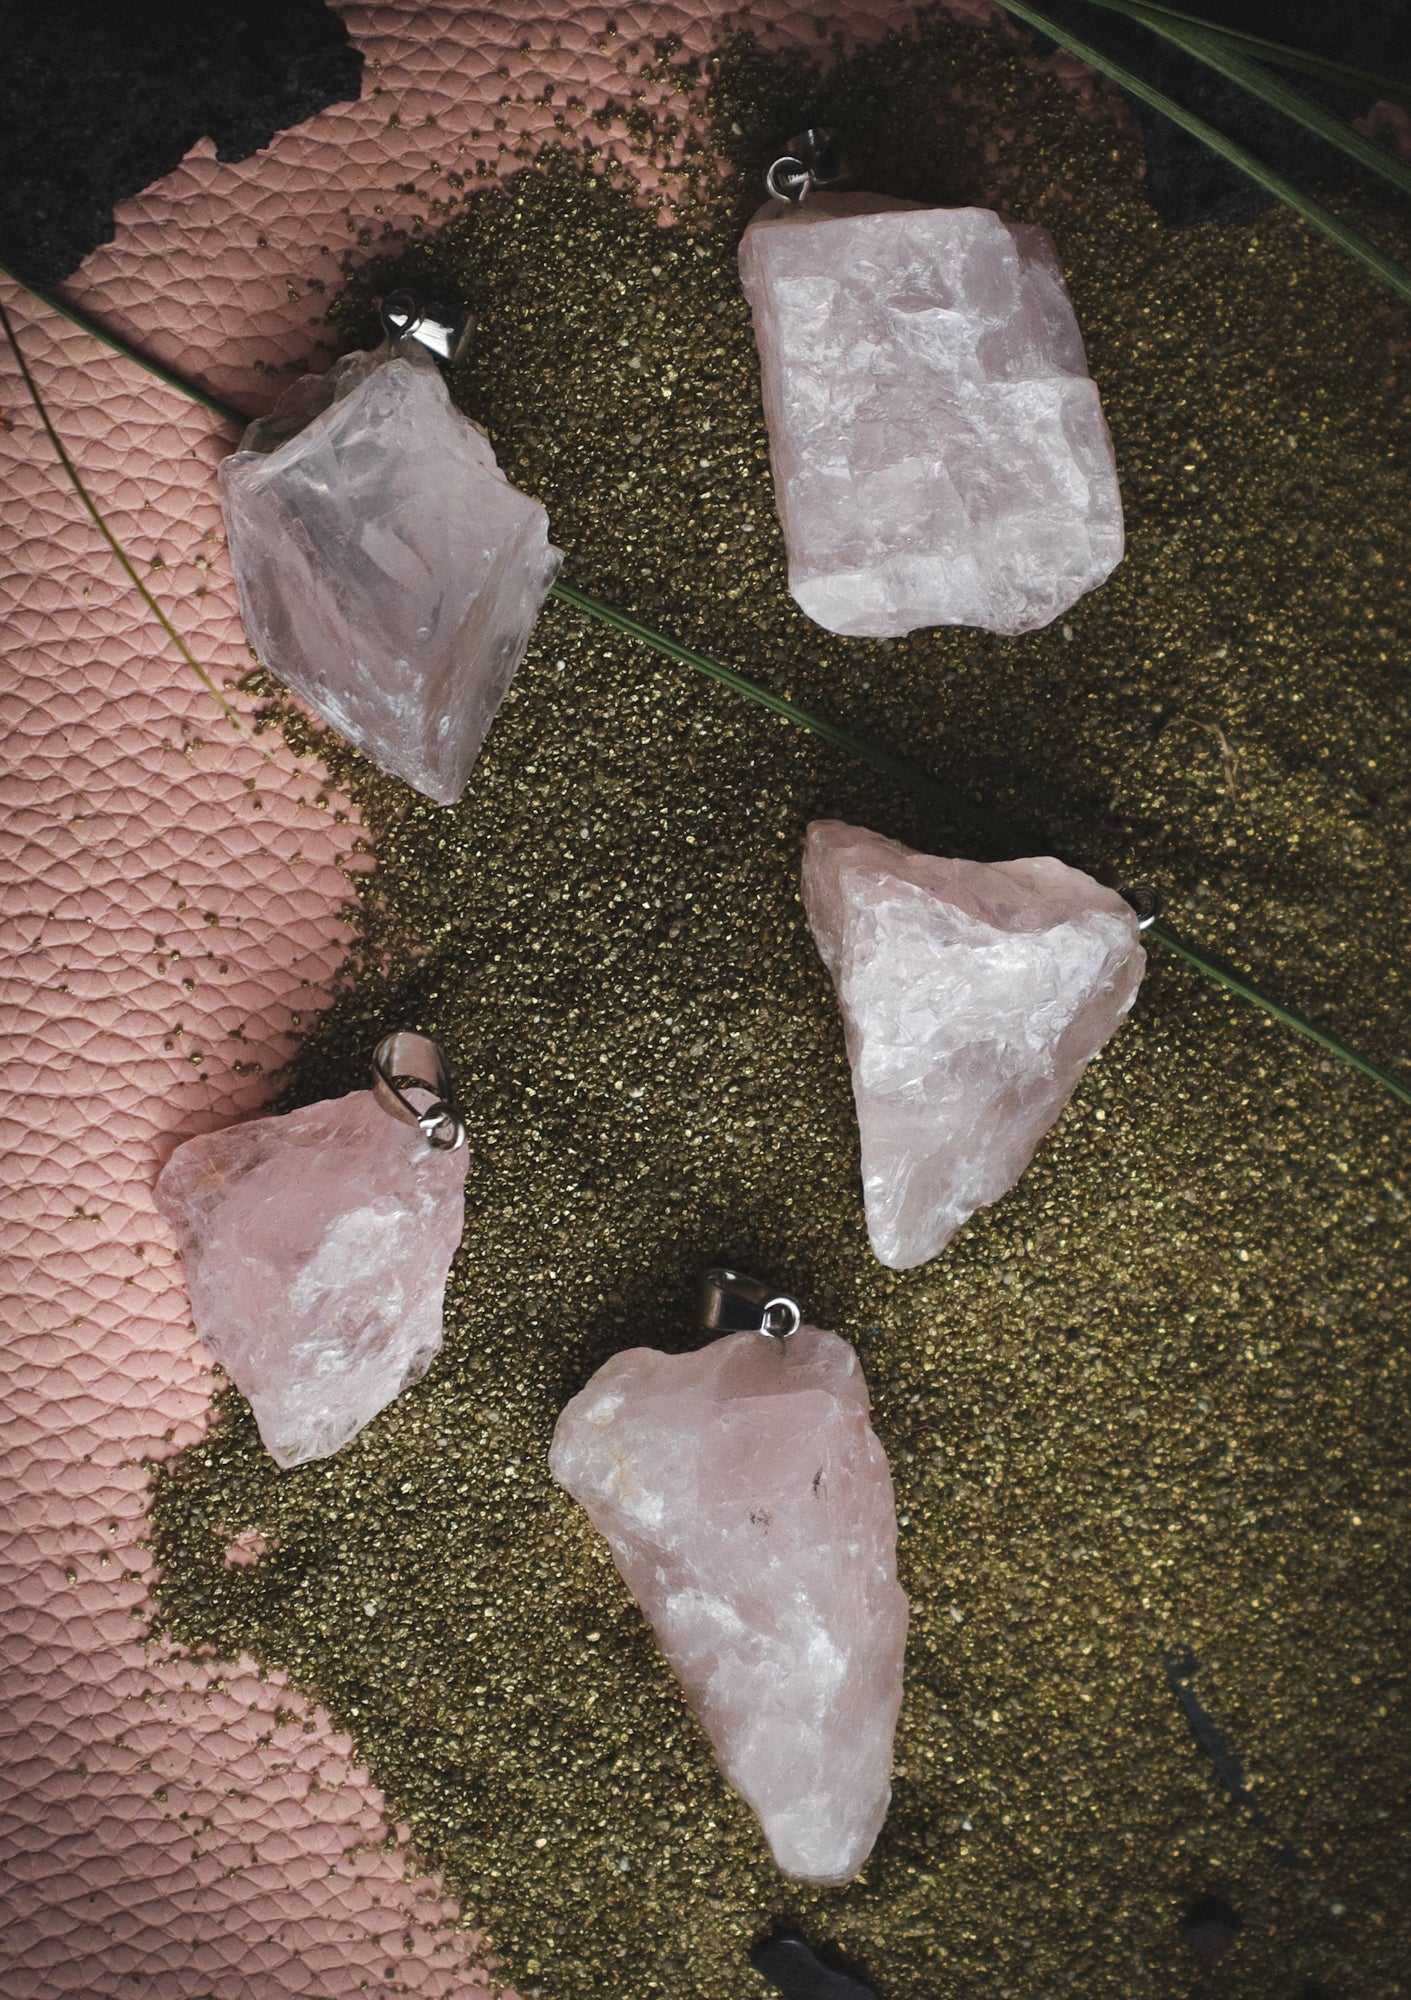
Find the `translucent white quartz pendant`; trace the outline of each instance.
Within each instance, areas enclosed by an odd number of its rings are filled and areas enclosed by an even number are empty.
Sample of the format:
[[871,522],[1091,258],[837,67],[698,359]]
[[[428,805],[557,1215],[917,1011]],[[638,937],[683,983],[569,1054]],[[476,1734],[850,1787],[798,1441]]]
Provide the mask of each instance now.
[[751,222],[739,247],[742,284],[754,317],[777,500],[787,550],[790,591],[807,615],[832,632],[894,638],[921,627],[958,624],[1010,634],[1045,626],[1111,573],[1123,553],[1123,515],[1110,437],[1052,244],[1043,230],[1007,224],[987,209],[938,209],[880,196],[815,192],[796,204],[772,199]]
[[351,354],[329,374],[296,382],[270,417],[255,424],[218,472],[229,543],[245,632],[263,663],[378,766],[442,804],[459,798],[562,560],[549,543],[546,509],[507,482],[485,433],[454,407],[433,359],[409,339],[377,352]]

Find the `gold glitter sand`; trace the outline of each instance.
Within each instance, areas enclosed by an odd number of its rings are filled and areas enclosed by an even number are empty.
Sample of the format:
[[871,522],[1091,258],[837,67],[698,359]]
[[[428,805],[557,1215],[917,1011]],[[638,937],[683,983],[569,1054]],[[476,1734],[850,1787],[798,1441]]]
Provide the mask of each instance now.
[[[324,737],[318,749],[362,808],[378,872],[357,890],[361,943],[347,989],[301,1045],[288,1104],[356,1087],[384,1029],[420,1024],[443,1041],[470,1120],[469,1221],[448,1292],[445,1350],[429,1375],[333,1460],[281,1476],[232,1392],[207,1440],[156,1471],[157,1632],[216,1658],[247,1650],[321,1699],[522,1993],[552,2000],[749,2000],[748,1946],[783,1919],[845,1954],[887,2000],[1238,1993],[1245,2000],[1398,1996],[1411,1961],[1406,1809],[1407,1113],[1386,1094],[1158,954],[1136,1009],[1017,1188],[924,1270],[888,1275],[867,1249],[841,1025],[795,893],[804,824],[834,814],[934,849],[977,849],[841,754],[551,602],[460,809],[435,809]],[[1385,1062],[1407,1041],[1407,313],[1284,213],[1244,230],[1167,231],[1144,202],[1136,143],[1067,96],[1004,38],[939,21],[815,74],[737,40],[714,71],[706,130],[743,175],[719,181],[684,78],[676,127],[636,126],[641,153],[675,161],[680,220],[666,229],[601,161],[553,155],[497,193],[442,189],[448,221],[356,281],[338,309],[347,338],[375,338],[369,300],[389,275],[474,305],[481,327],[453,385],[516,483],[545,499],[573,581],[945,776],[1108,878],[1159,883],[1175,923]],[[888,645],[831,639],[787,598],[750,333],[733,250],[770,147],[813,117],[845,134],[860,186],[942,202],[991,199],[1054,232],[1117,444],[1131,543],[1115,578],[1048,631],[1013,640],[947,629]],[[779,1879],[592,1530],[544,1469],[555,1414],[598,1364],[625,1344],[687,1345],[697,1273],[723,1259],[775,1278],[859,1347],[898,1488],[901,1572],[914,1612],[891,1817],[859,1883],[817,1892]],[[1190,1646],[1201,1661],[1194,1688],[1241,1758],[1273,1838],[1230,1800],[1171,1696],[1160,1656]],[[1228,1960],[1204,1972],[1176,1934],[1187,1902],[1225,1894],[1246,1924]],[[1343,211],[1403,256],[1408,233],[1353,185]],[[226,1544],[253,1529],[274,1545],[259,1563],[227,1568]]]

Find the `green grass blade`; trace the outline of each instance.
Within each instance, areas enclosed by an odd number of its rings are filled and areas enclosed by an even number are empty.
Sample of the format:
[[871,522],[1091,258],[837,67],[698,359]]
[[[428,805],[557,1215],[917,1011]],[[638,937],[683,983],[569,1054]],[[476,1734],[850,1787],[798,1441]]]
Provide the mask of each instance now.
[[116,539],[56,431],[17,338],[6,307],[0,301],[0,324],[50,443],[74,491],[126,575],[181,656],[236,729],[269,762],[273,761],[268,751],[255,739],[233,707],[225,698],[207,669],[201,664],[137,572],[128,555]]
[[1255,181],[1373,274],[1406,304],[1411,304],[1411,274],[1332,213],[1191,112],[1102,51],[1022,0],[997,0],[1007,12],[1043,33],[1199,140]]
[[[1046,845],[907,761],[894,756],[776,694],[755,681],[662,634],[560,579],[551,592],[560,600],[658,654],[701,673],[855,757],[934,806],[946,819],[973,827],[1011,856],[1043,850]],[[1161,921],[1146,930],[1144,940],[1161,946],[1235,995],[1380,1084],[1401,1102],[1411,1106],[1411,1086],[1259,989],[1241,975],[1191,946]]]
[[1132,16],[1155,34],[1298,123],[1407,194],[1411,194],[1411,167],[1391,152],[1362,135],[1246,55],[1223,45],[1219,36],[1170,24],[1137,8]]
[[1156,922],[1144,934],[1146,940],[1157,942],[1222,986],[1383,1086],[1401,1101],[1411,1106],[1411,1086],[1295,1011],[1270,998],[1230,968],[1198,951],[1162,922]]
[[[744,675],[660,633],[560,578],[551,593],[564,603],[668,659],[704,675],[845,752],[907,790],[922,797],[952,822],[966,825],[1008,854],[1037,851],[1047,845],[914,765],[817,716]],[[1400,1101],[1411,1104],[1411,1088],[1374,1062],[1263,993],[1250,982],[1183,941],[1162,922],[1151,926],[1144,935],[1234,994],[1383,1086]],[[151,596],[106,526],[53,428],[1,303],[0,320],[53,446],[77,492],[124,569],[191,666],[229,713],[233,713]],[[72,321],[187,396],[223,416],[244,424],[249,418],[212,399],[175,372],[156,366],[74,310],[46,299]]]
[[716,681],[846,752],[906,789],[920,793],[952,819],[971,828],[1008,853],[1024,843],[1024,836],[1006,821],[907,762],[808,711],[736,671],[656,631],[561,578],[552,587],[552,595],[660,655]]
[[247,426],[253,419],[235,407],[215,397],[194,382],[137,348],[58,296],[29,285],[0,264],[0,276],[31,295],[94,339],[226,422]]
[[1092,6],[1146,23],[1147,17],[1158,16],[1169,21],[1212,34],[1226,46],[1243,49],[1259,59],[1328,82],[1359,91],[1371,97],[1411,108],[1411,82],[1351,65],[1214,22],[1152,0],[1088,0]]

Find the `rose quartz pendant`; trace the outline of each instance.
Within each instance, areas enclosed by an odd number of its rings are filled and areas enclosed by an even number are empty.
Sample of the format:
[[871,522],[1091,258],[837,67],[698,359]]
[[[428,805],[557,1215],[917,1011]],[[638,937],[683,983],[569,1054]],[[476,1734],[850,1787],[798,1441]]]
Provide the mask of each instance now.
[[[193,1138],[177,1148],[157,1181],[157,1205],[176,1235],[184,1260],[197,1334],[251,1404],[262,1440],[278,1464],[286,1468],[335,1453],[427,1368],[441,1346],[445,1280],[463,1231],[467,1148],[448,1095],[422,1112],[379,1074],[377,1087]],[[381,1047],[435,1046],[404,1034]]]
[[806,614],[831,632],[862,637],[897,637],[921,627],[964,624],[1011,635],[1045,626],[1108,576],[1123,553],[1123,515],[1111,440],[1052,242],[1039,228],[1010,225],[989,210],[935,208],[882,196],[818,192],[805,159],[775,162],[768,184],[777,195],[750,222],[739,248],[741,280],[754,317],[777,503],[786,545],[790,591]]
[[875,1841],[889,1804],[892,1743],[900,1701],[908,1606],[896,1577],[896,1514],[887,1460],[870,1425],[866,1384],[854,1350],[836,1335],[801,1325],[789,1338],[740,1330],[686,1355],[636,1348],[610,1359],[564,1410],[556,1426],[549,1467],[602,1534],[708,1735],[726,1778],[755,1812],[780,1870],[804,1880],[842,1884],[859,1873]]
[[934,1258],[971,1215],[1012,1188],[1071,1096],[1089,1062],[1119,1026],[1135,999],[1146,964],[1137,917],[1124,896],[1050,856],[990,864],[926,855],[867,830],[827,820],[808,828],[801,885],[806,914],[842,1009],[860,1131],[864,1201],[871,1244],[881,1263],[902,1270]]

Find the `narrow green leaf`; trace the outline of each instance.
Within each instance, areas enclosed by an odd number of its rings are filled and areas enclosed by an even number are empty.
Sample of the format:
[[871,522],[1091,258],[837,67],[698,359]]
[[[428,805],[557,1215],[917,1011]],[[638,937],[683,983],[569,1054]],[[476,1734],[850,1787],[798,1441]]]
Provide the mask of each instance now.
[[[713,679],[869,765],[900,786],[926,799],[948,820],[970,826],[1010,856],[1041,851],[1046,845],[908,761],[900,759],[780,696],[755,681],[662,634],[560,579],[551,592],[560,600],[661,655]],[[1376,1081],[1402,1102],[1411,1105],[1411,1087],[1286,1005],[1269,997],[1241,975],[1190,945],[1161,921],[1146,930],[1146,940],[1160,945],[1235,995]]]
[[1403,301],[1411,305],[1411,274],[1362,235],[1197,116],[1089,42],[1071,33],[1066,27],[1021,0],[997,0],[1005,10],[1046,35],[1199,140],[1255,181],[1369,270]]
[[[840,749],[928,801],[953,822],[966,825],[1009,854],[1033,851],[1046,845],[919,768],[827,721],[728,667],[664,635],[560,578],[551,593],[569,606],[672,661],[695,670]],[[1411,1105],[1411,1088],[1358,1052],[1263,993],[1243,977],[1184,942],[1162,922],[1151,926],[1145,935],[1237,996],[1382,1085],[1399,1100]],[[54,448],[84,503],[130,577],[198,675],[223,700],[138,577],[99,514],[55,432],[0,303],[0,319]],[[46,299],[73,322],[192,399],[241,423],[249,420],[241,413],[220,405],[176,372],[150,365],[144,356],[91,322],[77,310]]]
[[1152,0],[1089,0],[1089,4],[1137,20],[1155,16],[1215,35],[1225,45],[1244,49],[1262,60],[1292,71],[1360,91],[1376,100],[1382,100],[1411,108],[1411,82],[1337,61],[1214,22]]
[[273,761],[268,751],[252,735],[233,706],[225,698],[207,669],[200,663],[138,573],[127,554],[117,540],[85,484],[53,424],[23,352],[4,304],[0,301],[0,325],[19,368],[29,394],[52,447],[71,486],[131,582],[182,657],[237,730],[250,741],[268,763]]
[[1157,18],[1153,9],[1135,8],[1132,15],[1152,33],[1176,46],[1298,123],[1302,128],[1319,136],[1402,191],[1411,195],[1411,166],[1314,103],[1301,92],[1243,54],[1222,44],[1221,37],[1202,31],[1187,29]]
[[223,420],[244,427],[253,420],[250,416],[211,394],[199,385],[123,339],[57,295],[29,285],[0,264],[0,276],[31,295],[94,339]]
[[920,792],[957,822],[969,826],[1008,853],[1024,840],[1008,822],[902,760],[804,709],[736,671],[654,630],[560,578],[552,587],[553,596],[659,654],[711,678],[866,763],[905,789]]
[[1155,941],[1231,992],[1379,1083],[1401,1101],[1411,1106],[1411,1087],[1299,1013],[1270,998],[1229,967],[1201,953],[1162,922],[1156,922],[1144,934],[1147,941]]

